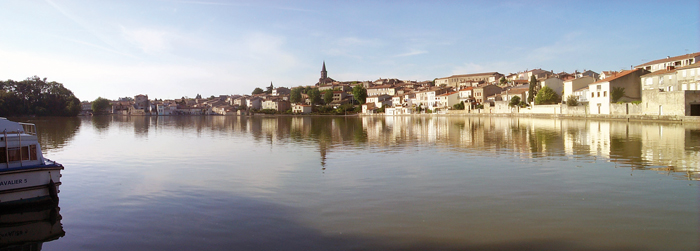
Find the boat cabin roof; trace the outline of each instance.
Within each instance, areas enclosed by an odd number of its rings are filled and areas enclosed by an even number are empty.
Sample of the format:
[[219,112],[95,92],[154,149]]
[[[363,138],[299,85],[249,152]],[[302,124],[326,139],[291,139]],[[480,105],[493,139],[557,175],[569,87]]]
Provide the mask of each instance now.
[[4,131],[8,132],[23,133],[24,131],[23,127],[20,123],[8,120],[5,118],[0,117],[0,134]]

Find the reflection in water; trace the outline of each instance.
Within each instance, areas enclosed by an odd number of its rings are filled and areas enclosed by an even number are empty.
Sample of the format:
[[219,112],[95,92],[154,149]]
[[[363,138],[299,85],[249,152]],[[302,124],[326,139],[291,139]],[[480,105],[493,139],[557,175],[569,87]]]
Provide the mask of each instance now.
[[[388,117],[269,117],[201,116],[164,117],[132,116],[97,116],[91,118],[94,128],[99,131],[107,130],[110,124],[132,127],[137,137],[144,137],[165,127],[174,127],[185,133],[195,133],[200,136],[204,128],[212,131],[249,133],[255,141],[272,145],[282,142],[312,142],[317,145],[321,164],[325,166],[327,153],[337,148],[350,147],[368,147],[377,151],[397,151],[406,148],[428,146],[453,151],[469,152],[484,155],[516,154],[524,158],[559,157],[604,159],[635,169],[657,170],[695,180],[700,179],[700,126],[695,124],[653,123],[561,119],[473,117],[430,117],[396,116]],[[74,134],[81,121],[66,119],[56,128],[47,128],[43,134],[51,137],[52,147],[59,147]]]
[[38,139],[43,151],[55,149],[59,149],[69,144],[72,139],[76,134],[80,127],[81,123],[81,119],[77,117],[19,117],[15,118],[7,118],[12,121],[31,123],[35,123],[38,135]]
[[55,240],[65,235],[61,222],[61,216],[59,213],[60,208],[55,205],[47,203],[43,205],[28,207],[24,207],[20,209],[6,210],[0,211],[0,250],[4,251],[17,250],[41,250],[43,243]]
[[65,185],[61,186],[67,237],[44,245],[44,250],[215,250],[518,250],[522,249],[571,250],[697,250],[697,182],[686,179],[698,179],[698,125],[639,123],[566,119],[404,116],[391,117],[201,116],[143,117],[109,116],[101,118],[83,118],[82,127],[67,148],[56,153],[56,159],[66,164]]

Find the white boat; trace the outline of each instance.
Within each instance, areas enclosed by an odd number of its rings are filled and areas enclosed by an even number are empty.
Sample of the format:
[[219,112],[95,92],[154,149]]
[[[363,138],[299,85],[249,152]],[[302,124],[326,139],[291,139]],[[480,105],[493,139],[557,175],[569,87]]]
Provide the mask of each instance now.
[[34,124],[9,121],[5,118],[0,118],[0,207],[26,204],[30,203],[49,202],[58,203],[58,195],[61,175],[62,165],[43,157],[36,133],[36,128]]

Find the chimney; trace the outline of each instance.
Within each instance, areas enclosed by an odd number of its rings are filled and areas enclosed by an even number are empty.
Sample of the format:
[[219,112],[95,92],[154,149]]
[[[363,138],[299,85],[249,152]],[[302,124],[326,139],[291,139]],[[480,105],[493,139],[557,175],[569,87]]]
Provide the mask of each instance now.
[[670,59],[670,56],[667,56],[667,59]]
[[668,71],[673,70],[676,68],[673,66],[667,66],[666,69]]

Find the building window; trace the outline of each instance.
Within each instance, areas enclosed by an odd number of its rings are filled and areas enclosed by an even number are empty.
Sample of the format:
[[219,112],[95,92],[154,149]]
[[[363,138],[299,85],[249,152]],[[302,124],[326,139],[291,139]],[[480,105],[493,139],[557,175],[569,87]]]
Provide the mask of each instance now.
[[591,93],[591,96],[592,98],[595,97],[595,93]]
[[686,75],[686,70],[682,70],[681,73],[682,71],[682,75],[685,79]]
[[658,84],[661,85],[663,84],[664,80],[663,76],[659,76]]
[[603,91],[603,97],[607,97],[606,96],[607,91]]
[[600,92],[597,92],[597,97],[600,97]]
[[601,85],[597,85],[597,89],[599,92],[602,88]]

